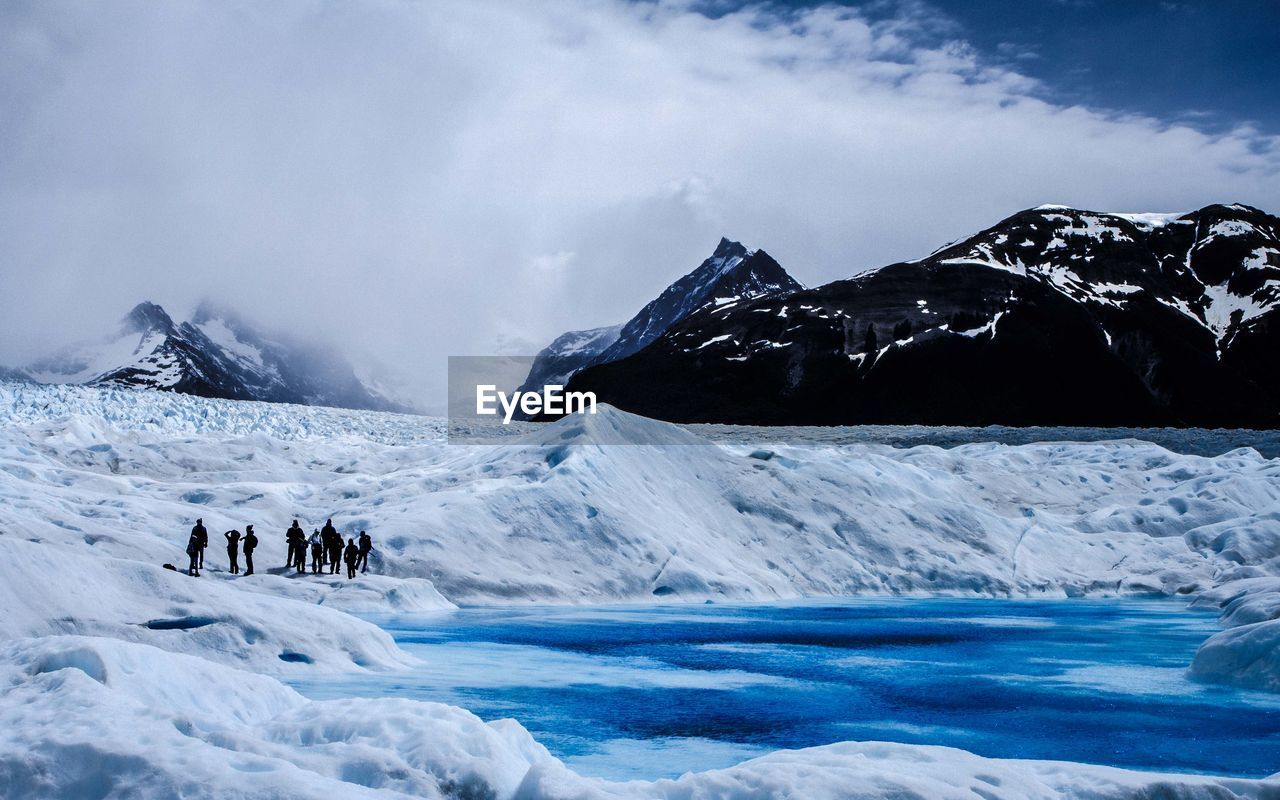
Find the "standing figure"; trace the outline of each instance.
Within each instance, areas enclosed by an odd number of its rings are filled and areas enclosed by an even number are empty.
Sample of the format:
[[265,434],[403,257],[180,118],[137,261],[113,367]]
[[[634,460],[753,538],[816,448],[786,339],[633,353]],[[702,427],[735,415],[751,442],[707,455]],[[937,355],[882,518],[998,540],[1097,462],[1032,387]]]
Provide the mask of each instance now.
[[294,519],[292,525],[288,530],[286,535],[289,558],[287,567],[295,567],[298,572],[305,572],[305,555],[302,554],[305,548],[306,534],[298,524],[298,520]]
[[330,530],[329,534],[322,530],[322,539],[325,546],[330,567],[330,574],[337,574],[339,570],[342,559],[343,543],[342,536],[329,526],[325,527]]
[[358,549],[355,543],[354,539],[349,539],[343,555],[347,568],[348,579],[354,579],[356,572],[356,564],[358,557]]
[[313,574],[319,574],[324,560],[324,549],[321,534],[319,530],[314,530],[309,541]]
[[246,565],[246,570],[244,574],[246,577],[253,574],[253,552],[257,545],[258,540],[253,531],[253,525],[247,525],[242,544]]
[[357,566],[362,574],[367,572],[368,556],[372,548],[371,538],[366,532],[362,530],[359,535],[358,554],[358,559]]
[[199,576],[199,555],[200,551],[199,544],[199,537],[194,530],[190,535],[186,551],[190,559],[188,574],[191,576]]
[[202,523],[202,518],[198,518],[195,525],[192,530],[192,535],[196,538],[198,553],[198,567],[203,569],[204,551],[208,544],[208,534],[206,529]]
[[239,574],[238,558],[239,544],[241,537],[240,531],[234,529],[224,533],[227,543],[227,549],[229,564],[229,570],[231,574]]

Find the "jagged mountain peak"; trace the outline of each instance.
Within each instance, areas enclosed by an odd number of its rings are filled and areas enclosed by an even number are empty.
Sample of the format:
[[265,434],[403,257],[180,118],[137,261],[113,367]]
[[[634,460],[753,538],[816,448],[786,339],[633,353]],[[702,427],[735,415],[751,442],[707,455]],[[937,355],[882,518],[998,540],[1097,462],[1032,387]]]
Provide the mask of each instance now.
[[778,262],[762,250],[751,250],[739,242],[722,236],[711,256],[674,282],[625,324],[563,334],[537,355],[522,388],[531,390],[542,385],[565,382],[575,373],[589,366],[623,358],[645,347],[674,325],[703,309],[767,295],[789,293],[803,288]]
[[121,330],[130,333],[137,333],[156,332],[166,334],[172,333],[175,329],[174,322],[167,312],[158,304],[148,301],[143,301],[130,310],[121,321]]
[[656,339],[672,326],[706,306],[766,295],[790,292],[803,288],[772,257],[762,250],[749,250],[740,243],[722,237],[714,253],[693,270],[672,283],[655,299],[624,325],[618,338],[595,363],[603,363],[625,357],[643,348]]
[[726,237],[722,236],[711,258],[726,258],[746,256],[750,252],[744,245],[737,241],[731,240]]

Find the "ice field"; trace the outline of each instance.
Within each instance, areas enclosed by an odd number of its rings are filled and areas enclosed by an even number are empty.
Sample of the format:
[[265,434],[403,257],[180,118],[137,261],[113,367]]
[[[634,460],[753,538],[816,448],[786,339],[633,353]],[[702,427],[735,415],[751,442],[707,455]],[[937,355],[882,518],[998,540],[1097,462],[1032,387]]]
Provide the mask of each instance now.
[[[309,700],[280,682],[384,675],[422,663],[386,631],[350,612],[416,614],[462,605],[750,602],[856,595],[986,598],[1169,597],[1222,613],[1221,624],[1181,669],[1192,682],[1280,692],[1280,464],[1246,448],[1203,457],[1136,441],[894,448],[884,444],[606,446],[600,440],[669,441],[698,434],[612,410],[539,428],[535,445],[448,446],[441,420],[376,413],[197,399],[178,395],[0,383],[0,556],[9,567],[0,588],[0,784],[15,796],[362,797],[809,797],[1165,797],[1276,796],[1280,782],[1119,770],[1057,761],[997,760],[938,746],[858,742],[771,753],[740,766],[664,780],[617,783],[578,776],[512,721],[483,722],[463,709],[404,698]],[[284,563],[283,531],[295,516],[313,528],[330,516],[344,533],[367,529],[374,537],[373,575],[354,580],[267,574]],[[259,532],[258,575],[233,579],[224,573],[220,533],[249,523]],[[185,538],[196,516],[203,516],[213,539],[200,580],[160,568],[185,564]]]

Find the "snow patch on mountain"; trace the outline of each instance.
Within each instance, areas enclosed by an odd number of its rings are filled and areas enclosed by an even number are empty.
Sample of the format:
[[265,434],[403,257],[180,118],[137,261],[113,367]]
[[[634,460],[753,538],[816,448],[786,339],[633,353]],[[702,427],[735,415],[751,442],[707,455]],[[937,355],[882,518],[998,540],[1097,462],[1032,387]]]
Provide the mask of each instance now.
[[617,325],[586,330],[566,332],[554,340],[536,356],[530,371],[521,387],[521,391],[540,391],[545,386],[566,384],[572,375],[594,362],[612,345],[617,341],[622,329],[622,325]]
[[[1147,251],[1145,256],[1126,253],[1125,259],[1150,265],[1133,271],[1123,283],[1131,288],[1124,293],[1149,295],[1209,329],[1221,343],[1253,320],[1278,307],[1280,295],[1280,228],[1252,220],[1262,213],[1243,206],[1215,207],[1185,214],[1091,212],[1058,205],[1044,205],[1009,218],[996,227],[936,252],[937,262],[950,265],[981,265],[1038,279],[1076,300],[1123,307],[1127,299],[1114,297],[1105,287],[1117,283],[1101,276],[1092,262],[1101,257],[1112,263],[1115,247],[1129,246]],[[1251,281],[1246,289],[1231,280],[1229,270],[1215,281],[1194,269],[1194,258],[1223,238],[1246,238],[1256,242],[1249,255],[1239,259],[1235,270],[1276,270],[1276,275],[1256,288]],[[1178,265],[1191,282],[1158,280],[1158,264]],[[1190,237],[1162,236],[1173,226],[1195,230]],[[1228,212],[1240,216],[1200,225],[1198,219]]]

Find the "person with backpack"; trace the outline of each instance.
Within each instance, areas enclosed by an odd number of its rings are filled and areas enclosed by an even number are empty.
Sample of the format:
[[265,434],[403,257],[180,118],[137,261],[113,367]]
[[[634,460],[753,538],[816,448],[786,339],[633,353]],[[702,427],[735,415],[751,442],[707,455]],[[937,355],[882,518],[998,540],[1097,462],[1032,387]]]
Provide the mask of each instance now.
[[356,565],[359,555],[358,547],[355,543],[354,539],[349,539],[343,555],[347,568],[348,579],[354,579],[356,572]]
[[190,535],[186,551],[190,559],[188,571],[189,576],[199,577],[199,555],[200,551],[199,544],[199,537],[194,528]]
[[246,577],[254,573],[253,564],[253,552],[257,545],[258,540],[253,531],[253,525],[247,525],[242,544],[246,565],[246,570],[244,574]]
[[238,530],[234,529],[223,533],[227,543],[227,549],[229,564],[229,572],[232,574],[239,574],[238,557],[239,543],[242,536]]
[[198,555],[198,568],[203,569],[204,551],[208,544],[208,534],[206,529],[202,522],[202,518],[198,518],[195,525],[192,530],[192,535],[196,540]]
[[309,541],[311,557],[311,565],[313,574],[320,574],[322,565],[324,560],[324,548],[320,530],[315,530],[311,536]]
[[372,548],[371,538],[366,532],[362,530],[359,535],[358,556],[357,566],[362,574],[367,572],[368,556]]

